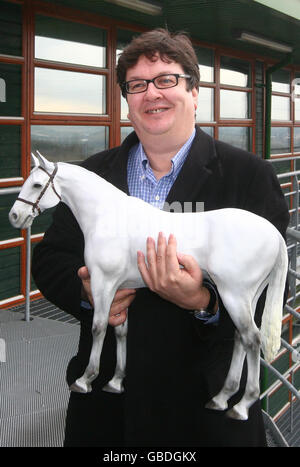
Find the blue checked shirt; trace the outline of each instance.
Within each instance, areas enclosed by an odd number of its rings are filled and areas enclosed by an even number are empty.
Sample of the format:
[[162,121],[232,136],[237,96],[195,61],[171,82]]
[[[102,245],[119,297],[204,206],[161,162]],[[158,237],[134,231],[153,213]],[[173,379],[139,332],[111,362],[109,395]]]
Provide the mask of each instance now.
[[[169,192],[181,169],[190,150],[195,134],[195,129],[187,141],[178,152],[171,160],[172,165],[170,171],[165,175],[161,179],[157,180],[150,166],[149,161],[144,151],[142,144],[139,143],[132,147],[129,154],[127,169],[127,177],[128,187],[130,195],[141,199],[157,208],[162,209]],[[206,322],[204,324],[217,324],[219,317],[219,311],[213,316],[203,312],[195,312],[195,317]]]
[[195,129],[187,141],[178,152],[171,160],[172,165],[170,171],[165,175],[161,179],[157,180],[151,168],[147,157],[141,143],[139,143],[130,150],[127,169],[127,178],[129,191],[130,195],[141,199],[157,208],[162,209],[168,194],[180,171],[190,150],[195,134]]

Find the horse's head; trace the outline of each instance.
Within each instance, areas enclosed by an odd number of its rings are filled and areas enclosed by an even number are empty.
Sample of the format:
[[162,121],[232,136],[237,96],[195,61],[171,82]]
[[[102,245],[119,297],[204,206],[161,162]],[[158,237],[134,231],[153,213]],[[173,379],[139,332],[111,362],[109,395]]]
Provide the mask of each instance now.
[[34,218],[46,209],[53,207],[60,201],[61,197],[60,186],[53,181],[57,171],[57,164],[50,162],[37,151],[37,157],[32,154],[32,159],[34,163],[34,166],[29,176],[24,183],[20,192],[19,196],[15,202],[9,213],[9,220],[13,227],[18,228],[28,228],[32,223]]

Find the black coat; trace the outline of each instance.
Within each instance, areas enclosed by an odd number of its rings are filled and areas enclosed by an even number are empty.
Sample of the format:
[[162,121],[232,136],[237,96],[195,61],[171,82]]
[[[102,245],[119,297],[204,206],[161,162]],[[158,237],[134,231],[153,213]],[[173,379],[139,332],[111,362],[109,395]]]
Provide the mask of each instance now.
[[[68,412],[66,434],[66,445],[110,446],[124,444],[128,446],[258,446],[266,445],[259,401],[251,407],[248,421],[237,421],[227,418],[224,413],[205,409],[203,405],[222,388],[230,364],[233,342],[234,326],[221,302],[219,325],[206,325],[195,319],[191,313],[164,300],[147,288],[138,290],[128,314],[129,320],[127,364],[124,395],[105,394],[100,388],[113,376],[115,364],[115,342],[113,330],[109,325],[101,358],[100,374],[93,384],[93,391],[90,395],[72,394]],[[203,201],[206,210],[234,207],[251,211],[266,218],[273,223],[284,236],[289,220],[287,206],[271,164],[254,155],[213,139],[197,128],[196,135],[189,154],[167,198],[168,202]],[[80,309],[80,294],[81,284],[76,271],[84,264],[83,255],[84,242],[81,231],[71,211],[61,202],[54,215],[54,220],[41,243],[34,248],[32,270],[37,286],[50,301],[78,318],[81,322],[81,332],[78,353],[70,362],[67,373],[67,379],[69,384],[82,374],[87,364],[92,343],[91,332],[92,312]],[[83,165],[87,168],[97,173],[127,193],[127,168],[128,150],[138,140],[133,132],[120,147],[105,151],[89,158]],[[256,319],[259,325],[263,308],[264,297],[260,298],[257,308]],[[241,396],[241,392],[232,398],[237,401]],[[246,371],[242,379],[244,385]]]

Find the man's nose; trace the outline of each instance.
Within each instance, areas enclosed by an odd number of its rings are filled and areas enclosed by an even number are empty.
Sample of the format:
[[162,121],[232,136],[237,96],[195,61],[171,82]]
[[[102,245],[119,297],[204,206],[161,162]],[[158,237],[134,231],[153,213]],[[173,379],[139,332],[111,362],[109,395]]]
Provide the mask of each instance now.
[[145,97],[148,98],[156,98],[161,96],[161,90],[156,87],[153,82],[149,82],[151,83],[148,83],[148,87],[146,91],[145,92]]

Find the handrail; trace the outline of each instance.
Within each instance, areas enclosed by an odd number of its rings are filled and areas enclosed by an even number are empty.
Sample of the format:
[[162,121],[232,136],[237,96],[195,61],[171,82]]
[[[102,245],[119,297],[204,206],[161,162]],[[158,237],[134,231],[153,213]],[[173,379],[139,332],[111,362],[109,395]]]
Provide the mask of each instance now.
[[300,233],[299,231],[292,228],[287,228],[287,235],[292,238],[300,242]]
[[[278,370],[268,363],[261,357],[260,360],[262,365],[268,369],[275,374],[282,383],[294,394],[296,398],[300,400],[300,392],[282,375]],[[261,399],[265,397],[270,391],[269,387],[265,392],[260,395]]]
[[296,170],[298,171],[284,172],[286,173],[277,174],[277,178],[282,178],[289,177],[297,175],[300,175],[300,170]]

